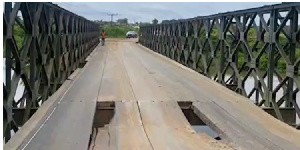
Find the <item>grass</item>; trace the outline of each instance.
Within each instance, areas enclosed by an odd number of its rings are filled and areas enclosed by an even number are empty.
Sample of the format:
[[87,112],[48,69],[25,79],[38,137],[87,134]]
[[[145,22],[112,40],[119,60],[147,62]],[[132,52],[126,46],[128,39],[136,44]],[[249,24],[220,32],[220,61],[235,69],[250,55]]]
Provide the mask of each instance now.
[[126,33],[129,31],[134,31],[138,33],[138,29],[136,28],[134,28],[130,26],[105,26],[100,29],[104,29],[107,35],[107,38],[124,38],[126,37]]

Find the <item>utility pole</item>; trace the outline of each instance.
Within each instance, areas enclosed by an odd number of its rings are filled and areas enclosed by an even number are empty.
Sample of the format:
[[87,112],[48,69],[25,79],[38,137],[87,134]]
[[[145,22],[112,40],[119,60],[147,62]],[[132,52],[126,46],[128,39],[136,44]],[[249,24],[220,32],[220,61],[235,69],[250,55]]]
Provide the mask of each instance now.
[[115,13],[117,14],[109,13],[107,13],[108,16],[111,16],[111,25],[112,27],[113,17],[113,16],[117,16],[119,14]]

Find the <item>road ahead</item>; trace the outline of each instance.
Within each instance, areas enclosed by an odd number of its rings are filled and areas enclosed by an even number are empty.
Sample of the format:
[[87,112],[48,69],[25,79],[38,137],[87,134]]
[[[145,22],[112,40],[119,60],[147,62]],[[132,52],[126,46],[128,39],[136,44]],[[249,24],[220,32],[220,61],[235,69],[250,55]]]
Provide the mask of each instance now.
[[[115,101],[115,114],[109,125],[100,129],[93,149],[124,149],[128,150],[139,149],[171,150],[196,149],[278,149],[296,150],[300,148],[300,131],[293,128],[277,120],[253,104],[250,100],[239,95],[203,76],[171,60],[137,44],[132,40],[108,40],[104,47],[98,46],[94,51],[86,66],[82,69],[53,112],[31,140],[26,145],[26,149],[30,150],[41,149],[87,149],[92,126],[96,102]],[[219,142],[203,134],[196,133],[184,116],[177,103],[179,101],[191,101],[196,114],[206,123],[218,132],[225,143]]]

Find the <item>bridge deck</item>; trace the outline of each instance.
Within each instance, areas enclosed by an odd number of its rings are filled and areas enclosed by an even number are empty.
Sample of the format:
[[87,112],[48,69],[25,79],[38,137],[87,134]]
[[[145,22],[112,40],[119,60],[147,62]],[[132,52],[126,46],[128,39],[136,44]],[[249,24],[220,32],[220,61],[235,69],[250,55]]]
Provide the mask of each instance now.
[[[115,115],[108,125],[99,129],[95,144],[91,149],[124,149],[128,150],[137,149],[176,149],[180,150],[185,149],[282,149],[294,150],[300,149],[300,132],[293,128],[275,119],[253,104],[247,99],[227,89],[205,77],[191,70],[138,45],[132,41],[124,40],[110,40],[105,47],[97,47],[90,60],[82,70],[81,74],[75,79],[73,84],[63,97],[61,101],[46,122],[26,145],[26,149],[87,149],[95,110],[96,102],[115,101]],[[204,122],[212,127],[219,133],[225,144],[203,134],[197,134],[191,127],[177,104],[178,101],[193,101],[193,107],[196,113]]]

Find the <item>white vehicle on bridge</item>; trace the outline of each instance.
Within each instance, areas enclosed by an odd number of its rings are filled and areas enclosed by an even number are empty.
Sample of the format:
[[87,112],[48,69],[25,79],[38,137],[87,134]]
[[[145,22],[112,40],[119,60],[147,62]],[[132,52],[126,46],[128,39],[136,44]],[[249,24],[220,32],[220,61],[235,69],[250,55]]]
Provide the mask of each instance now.
[[126,38],[137,38],[137,33],[134,31],[128,31],[126,34]]

